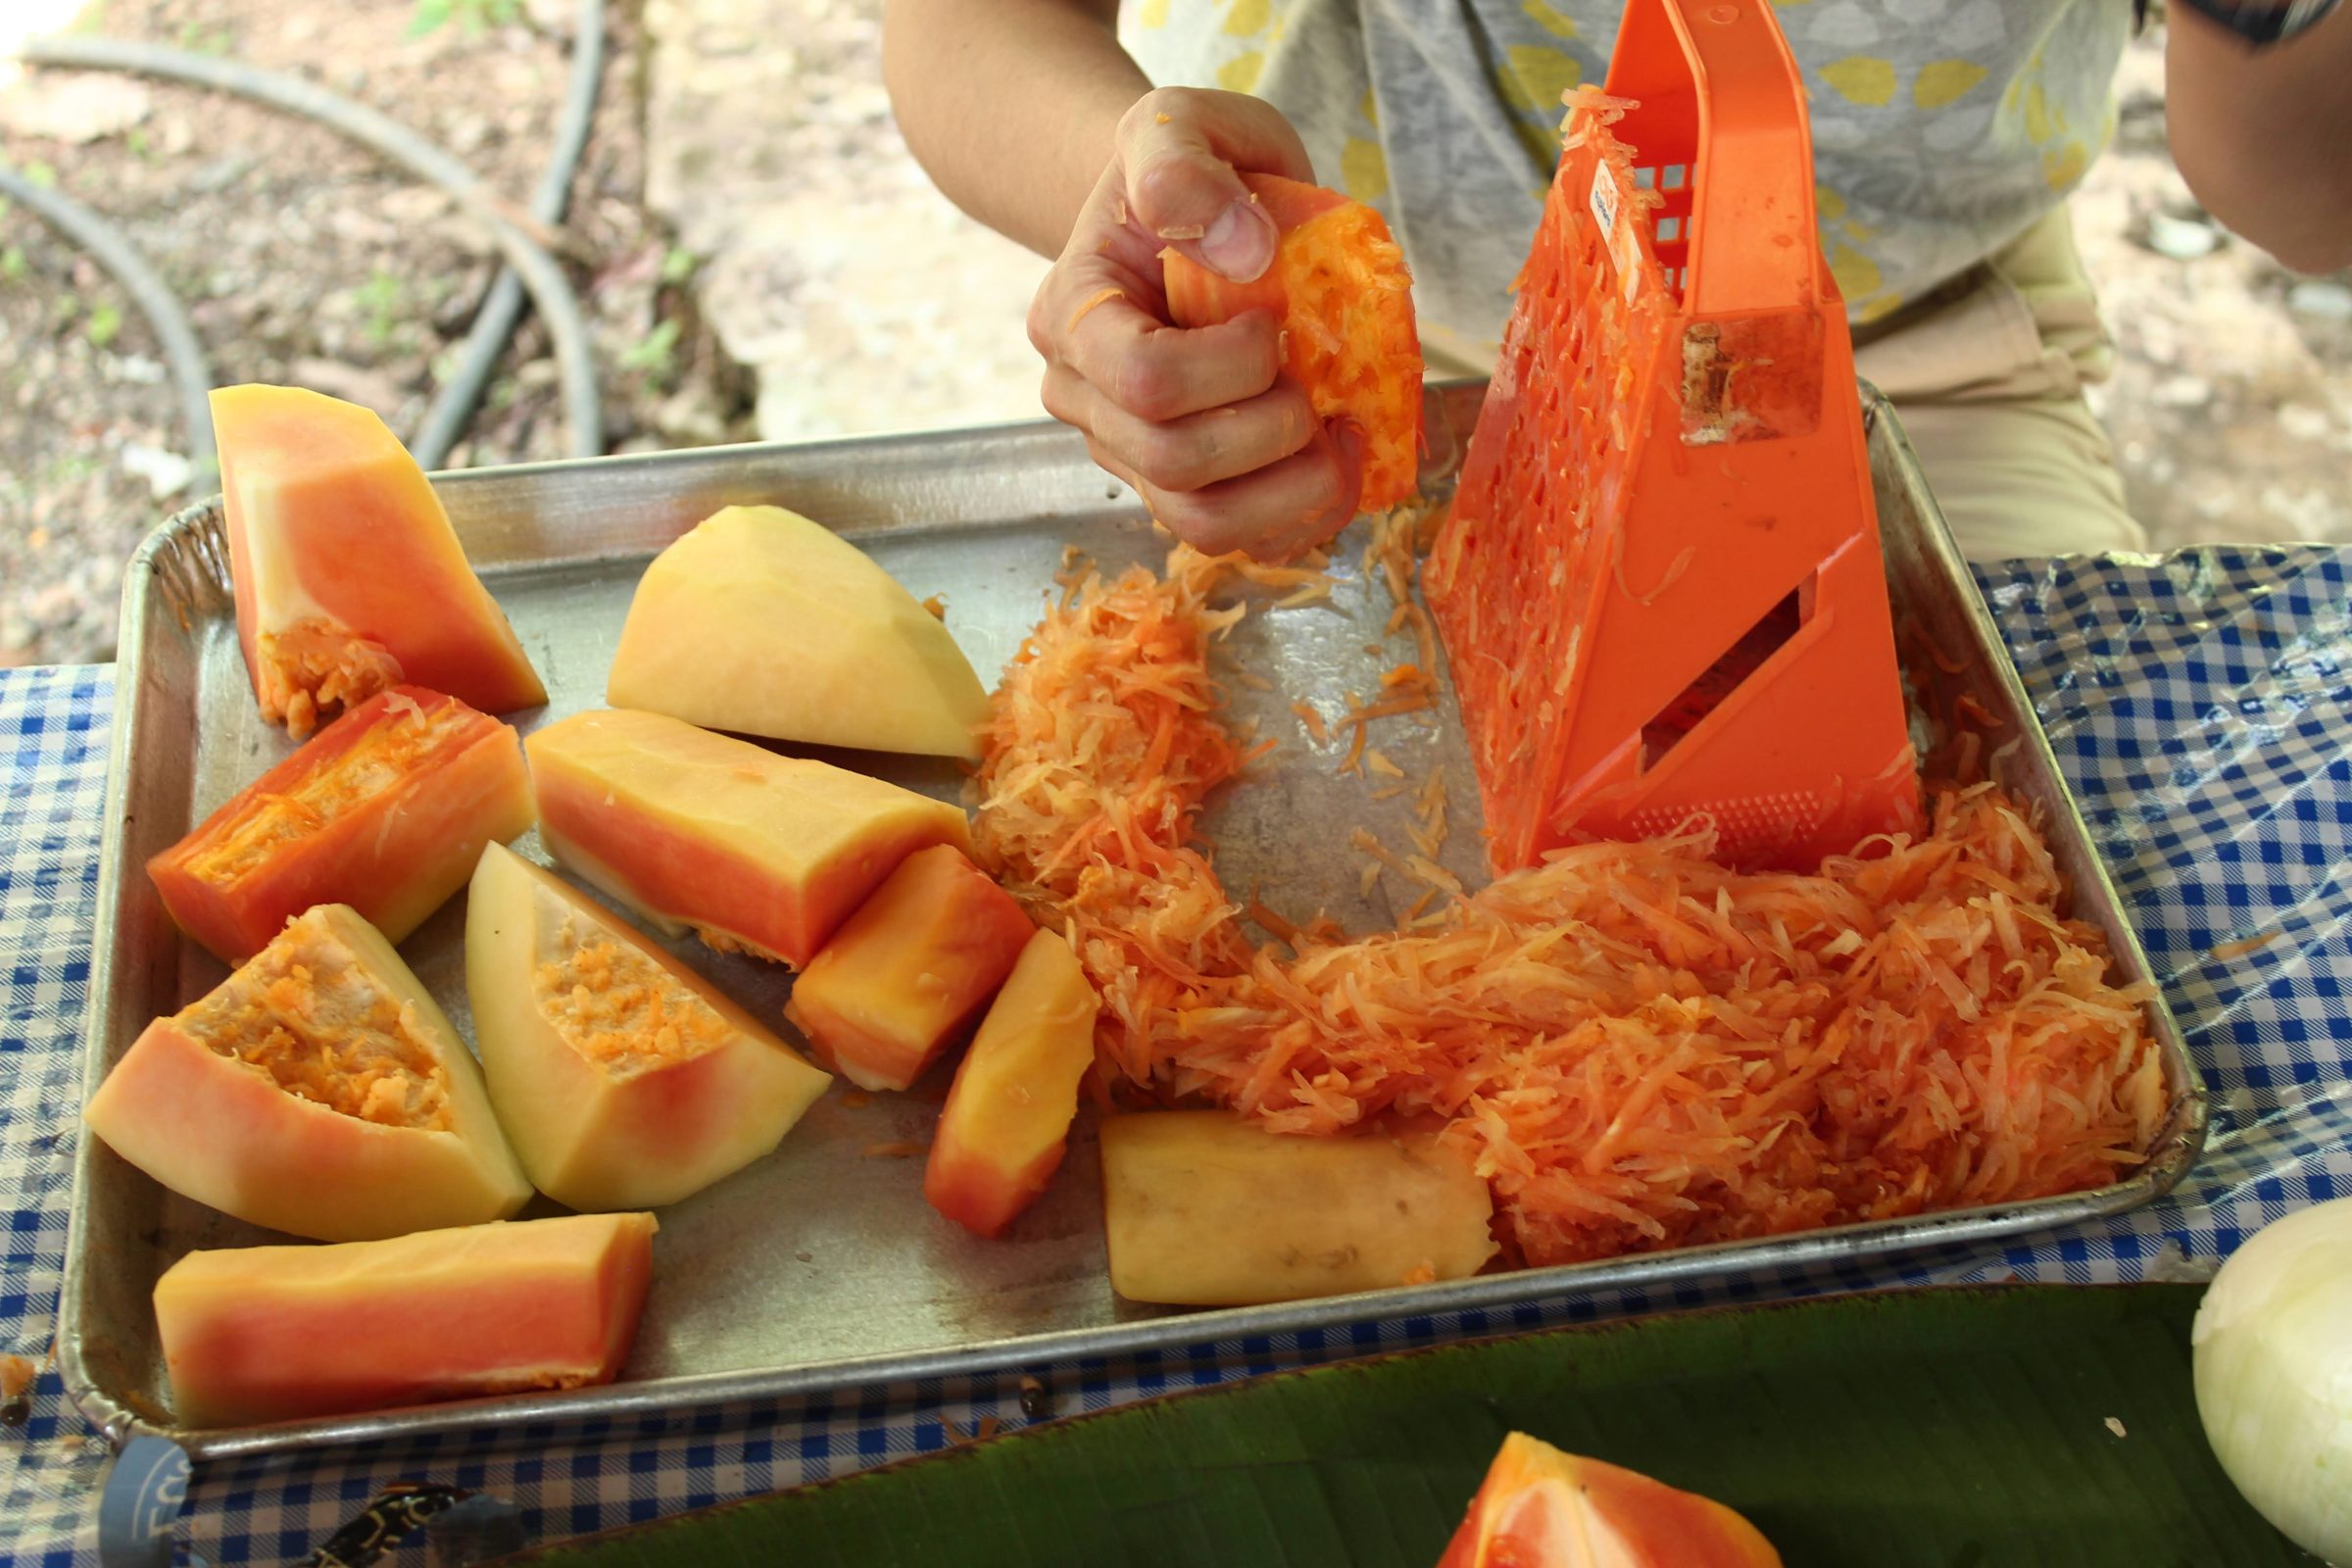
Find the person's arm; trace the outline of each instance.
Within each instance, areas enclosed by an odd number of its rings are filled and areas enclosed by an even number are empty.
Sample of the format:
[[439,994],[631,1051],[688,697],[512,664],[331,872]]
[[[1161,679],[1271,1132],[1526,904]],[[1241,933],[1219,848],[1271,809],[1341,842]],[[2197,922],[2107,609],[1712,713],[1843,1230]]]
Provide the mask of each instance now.
[[1152,87],[1115,40],[1115,5],[1107,0],[890,0],[885,15],[885,77],[909,146],[944,192],[975,218],[1055,260],[1033,301],[1027,332],[1047,366],[1041,396],[1047,412],[1083,431],[1098,463],[1136,489],[1160,523],[1202,550],[1281,557],[1323,542],[1353,516],[1361,483],[1361,433],[1351,421],[1318,419],[1301,389],[1280,375],[1279,322],[1264,310],[1194,330],[1172,325],[1162,286],[1162,251],[1172,247],[1234,281],[1255,280],[1273,263],[1279,235],[1236,171],[1313,178],[1298,133],[1271,105],[1240,93]]
[[2167,56],[2167,119],[2172,154],[2195,196],[2216,218],[2297,271],[2324,272],[2352,265],[2352,4],[2339,8],[2298,36],[2259,49],[2184,4],[2169,6]]
[[1116,40],[1117,0],[889,0],[884,14],[883,74],[903,132],[913,154],[944,194],[973,218],[1051,259],[1060,253],[1080,211],[1112,155],[1118,122],[1152,85]]

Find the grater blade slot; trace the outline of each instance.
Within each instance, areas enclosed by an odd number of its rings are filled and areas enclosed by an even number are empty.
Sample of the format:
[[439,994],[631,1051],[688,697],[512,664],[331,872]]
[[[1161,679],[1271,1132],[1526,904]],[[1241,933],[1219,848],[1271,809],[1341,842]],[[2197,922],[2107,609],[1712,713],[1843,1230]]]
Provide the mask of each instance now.
[[1771,608],[1722,655],[1642,727],[1642,771],[1647,772],[1726,700],[1801,628],[1814,601],[1814,576],[1809,577]]

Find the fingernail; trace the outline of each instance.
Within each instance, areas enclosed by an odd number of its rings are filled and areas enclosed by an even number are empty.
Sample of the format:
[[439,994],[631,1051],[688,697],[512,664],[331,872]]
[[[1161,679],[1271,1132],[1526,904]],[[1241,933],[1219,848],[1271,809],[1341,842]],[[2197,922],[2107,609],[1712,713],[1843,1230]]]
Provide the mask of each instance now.
[[1360,467],[1366,444],[1365,435],[1360,425],[1352,419],[1343,418],[1334,422],[1333,439],[1345,463],[1351,467]]
[[1228,205],[1207,229],[1198,244],[1201,262],[1233,281],[1250,282],[1260,276],[1273,262],[1278,235],[1273,220],[1254,202],[1240,199]]

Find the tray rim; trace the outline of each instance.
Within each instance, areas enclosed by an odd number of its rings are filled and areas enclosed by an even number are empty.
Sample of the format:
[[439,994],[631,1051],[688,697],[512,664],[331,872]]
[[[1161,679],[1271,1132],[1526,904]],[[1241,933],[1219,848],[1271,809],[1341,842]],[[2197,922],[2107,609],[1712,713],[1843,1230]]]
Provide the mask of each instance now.
[[[58,1314],[57,1354],[69,1398],[116,1449],[135,1435],[165,1436],[201,1462],[288,1449],[338,1448],[446,1433],[631,1418],[954,1376],[998,1375],[1152,1349],[1183,1349],[1236,1339],[1576,1298],[1593,1293],[1846,1264],[2054,1229],[2136,1208],[2167,1195],[2196,1163],[2207,1138],[2208,1095],[2161,989],[2145,1004],[2175,1093],[2148,1161],[2122,1182],[2054,1197],[1305,1300],[1205,1310],[880,1354],[618,1383],[550,1394],[504,1396],[267,1425],[197,1429],[159,1424],[100,1386],[82,1348],[78,1306],[91,1241],[85,1192],[101,1152],[84,1128],[77,1140]],[[136,866],[125,866],[124,817],[143,685],[138,631],[168,557],[219,507],[218,495],[175,512],[146,537],[130,560],[122,593],[121,646],[134,657],[116,681],[80,1075],[83,1103],[109,1066],[105,1052],[116,1026],[114,944]],[[1864,381],[1860,393],[1868,438],[1886,440],[1937,566],[1963,586],[1962,606],[1981,642],[2003,653],[1992,671],[2023,717],[2021,737],[2058,787],[2056,832],[2071,832],[2083,847],[2090,879],[2071,890],[2077,906],[2095,905],[2102,926],[2137,974],[2153,974],[1984,598],[1923,478],[1915,455],[1886,396]],[[1049,419],[979,426],[578,459],[435,473],[436,487],[575,472],[803,459],[843,452],[909,452],[993,441],[1032,445],[1056,434],[1075,445],[1077,436]],[[1432,407],[1466,401],[1474,412],[1483,377],[1431,384]],[[489,577],[530,563],[488,566]]]

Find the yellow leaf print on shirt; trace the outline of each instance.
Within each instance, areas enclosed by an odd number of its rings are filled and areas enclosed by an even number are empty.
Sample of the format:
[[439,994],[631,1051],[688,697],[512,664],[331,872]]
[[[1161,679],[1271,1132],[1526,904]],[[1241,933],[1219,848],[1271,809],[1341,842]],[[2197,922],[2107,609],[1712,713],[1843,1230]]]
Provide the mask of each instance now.
[[2038,144],[2050,139],[2053,129],[2043,89],[2036,81],[2028,86],[2024,98],[2024,123],[2029,138]]
[[2053,190],[2063,192],[2071,189],[2081,178],[2088,163],[2088,153],[2082,143],[2069,141],[2059,150],[2045,154],[2042,162],[2045,180]]
[[1563,95],[1581,80],[1581,64],[1560,49],[1538,45],[1512,45],[1506,52],[1507,69],[1498,74],[1498,83],[1507,102],[1517,109],[1553,118],[1560,113]]
[[1271,19],[1272,0],[1235,0],[1222,29],[1229,35],[1250,37],[1263,31]]
[[1844,98],[1855,104],[1868,107],[1883,107],[1891,101],[1895,83],[1895,73],[1890,61],[1882,58],[1854,56],[1837,61],[1821,69],[1820,75]]
[[1923,110],[1935,110],[1945,106],[1964,96],[1987,75],[1986,68],[1974,62],[1960,59],[1948,59],[1929,63],[1921,68],[1914,84],[1913,94],[1916,105]]
[[1817,215],[1824,220],[1836,220],[1843,217],[1847,211],[1845,201],[1839,193],[1827,187],[1816,185],[1815,196]]
[[1375,90],[1368,86],[1363,95],[1360,106],[1361,113],[1365,121],[1377,128],[1379,124],[1379,116]]
[[1264,53],[1259,50],[1250,50],[1227,62],[1218,69],[1217,75],[1220,85],[1227,90],[1242,93],[1252,91],[1262,73],[1264,65]]
[[1854,314],[1860,322],[1866,324],[1880,319],[1900,308],[1904,298],[1898,293],[1889,292],[1867,300],[1855,307]]
[[1138,14],[1138,23],[1143,27],[1156,29],[1164,26],[1168,18],[1169,0],[1144,0]]
[[1572,19],[1544,0],[1524,0],[1523,11],[1528,18],[1554,37],[1564,40],[1572,40],[1578,36],[1578,29]]
[[1833,275],[1843,298],[1854,302],[1879,291],[1883,282],[1883,275],[1876,263],[1847,244],[1838,241],[1830,248],[1828,259]]
[[1377,142],[1350,136],[1345,142],[1340,162],[1344,188],[1348,195],[1363,203],[1377,202],[1387,193],[1390,180],[1383,150]]

